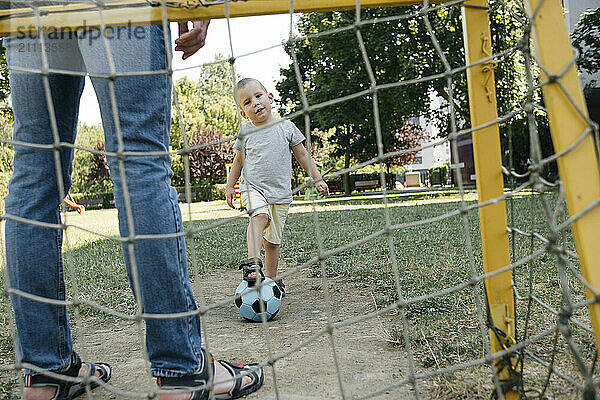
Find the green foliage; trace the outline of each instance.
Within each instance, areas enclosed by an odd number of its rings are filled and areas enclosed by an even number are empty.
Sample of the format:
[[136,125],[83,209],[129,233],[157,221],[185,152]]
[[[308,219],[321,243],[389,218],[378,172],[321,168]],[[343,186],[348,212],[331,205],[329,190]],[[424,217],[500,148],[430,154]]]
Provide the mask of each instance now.
[[[101,156],[90,152],[89,150],[75,149],[74,154],[71,192],[86,195],[93,193],[106,192],[112,192],[112,183],[110,180],[106,163],[105,156]],[[78,129],[76,144],[86,149],[90,149],[104,151],[103,131],[101,126],[97,125],[93,125],[79,124]]]
[[199,78],[197,83],[198,93],[205,116],[205,126],[217,128],[227,136],[236,135],[239,129],[237,106],[233,96],[234,90],[232,66],[227,62],[225,62],[223,57],[217,56],[215,60],[223,62],[207,66],[201,69]]
[[[295,43],[295,48],[287,47],[286,52],[296,54],[307,97],[310,104],[317,104],[369,89],[369,77],[355,33],[350,29],[328,36],[316,37]],[[324,130],[334,130],[329,142],[333,147],[330,156],[339,157],[349,154],[354,161],[364,161],[377,155],[373,109],[373,93],[367,92],[362,96],[323,108],[311,114],[311,126]],[[402,37],[407,28],[404,22],[393,21],[364,25],[361,29],[361,35],[367,49],[370,65],[379,85],[397,81],[399,77],[414,79],[422,76],[414,60],[412,48],[410,53],[405,48],[406,44]],[[403,130],[407,118],[426,112],[429,103],[428,82],[415,84],[378,91],[377,103],[380,110],[384,152],[405,148],[406,144],[396,135]],[[305,35],[353,25],[355,16],[355,11],[304,14],[300,17],[298,28],[301,34]],[[284,79],[276,85],[281,95],[281,104],[286,113],[296,112],[302,108],[294,68],[290,67],[281,71]],[[383,8],[363,10],[362,19],[382,18],[411,11],[415,8]]]
[[214,143],[208,146],[199,148],[191,152],[189,157],[190,177],[192,182],[196,182],[202,180],[207,180],[212,183],[226,176],[226,171],[225,164],[233,162],[234,155],[233,148],[233,141],[221,141],[225,138],[220,130],[204,128],[199,131],[195,132],[190,139],[190,145],[195,146]]
[[[498,63],[494,71],[496,86],[496,94],[498,111],[498,115],[504,115],[521,107],[527,93],[523,56],[519,51],[509,53],[498,59]],[[490,4],[490,29],[492,37],[492,51],[496,54],[506,51],[516,46],[525,33],[524,27],[521,21],[525,19],[521,1],[511,0],[506,1],[492,0]],[[464,102],[466,107],[468,102]]]
[[[527,116],[519,115],[501,127],[501,147],[503,150],[503,165],[508,166],[513,169],[519,174],[524,174],[528,171],[531,164],[531,142]],[[541,112],[537,111],[534,116],[537,133],[537,140],[539,140],[542,158],[548,157],[554,153],[552,141],[550,133],[549,122],[546,114]],[[550,181],[554,181],[558,176],[558,170],[556,162],[554,161],[544,166],[544,171],[540,171],[543,177]]]
[[180,154],[172,154],[172,164],[171,166],[174,174],[172,180],[172,185],[177,186],[183,186],[186,184],[185,177],[185,168],[184,157]]
[[171,147],[175,149],[182,149],[184,143],[182,133],[182,129],[188,134],[197,131],[206,124],[205,118],[198,93],[197,87],[195,83],[185,77],[175,81],[175,89],[181,115],[180,115],[175,105],[172,110],[171,143]]
[[[237,134],[239,128],[237,107],[233,95],[233,76],[230,64],[221,56],[217,56],[216,60],[221,62],[202,67],[198,81],[194,82],[185,77],[175,81],[175,88],[177,99],[172,111],[171,142],[170,147],[175,150],[180,150],[184,148],[184,139],[181,129],[185,130],[187,145],[192,146],[217,141]],[[233,154],[231,150],[232,142],[227,141],[222,143],[195,150],[191,153],[189,159],[191,184],[197,184],[207,179],[213,182],[221,180],[225,175],[224,163],[232,161]],[[185,185],[185,175],[184,156],[176,153],[173,157],[174,185],[181,186]],[[179,104],[179,111],[175,105]]]
[[[206,180],[204,180],[190,187],[190,191],[192,198],[192,202],[205,202],[219,200],[225,200],[225,184],[214,184]],[[180,186],[175,188],[179,194],[179,200],[182,202],[186,202],[186,191],[185,186]]]
[[571,35],[573,44],[578,51],[577,65],[581,71],[591,74],[597,73],[600,69],[600,8],[594,9],[588,9],[581,17]]
[[8,122],[6,116],[0,116],[0,198],[4,199],[8,192],[8,184],[10,177],[12,174],[12,165],[14,153],[13,146],[9,143],[12,138],[12,122]]
[[436,185],[445,186],[448,178],[449,168],[446,164],[443,166],[433,167],[428,170],[428,175],[429,181],[431,185]]
[[9,76],[9,72],[6,60],[5,48],[3,45],[1,37],[0,40],[0,115],[4,120],[12,123],[13,119],[12,110],[7,104],[7,101],[10,94]]
[[[355,11],[306,14],[301,17],[298,24],[299,33],[307,38],[286,49],[290,53],[295,52],[305,92],[310,106],[365,91],[363,95],[311,112],[311,126],[333,131],[330,142],[333,147],[330,157],[346,157],[340,168],[348,168],[352,162],[363,161],[377,155],[373,109],[373,95],[369,92],[370,82],[358,41],[355,29],[343,29],[352,27],[356,17]],[[418,15],[419,7],[408,7],[361,10],[361,21],[380,19],[375,24],[363,24],[359,28],[374,77],[379,86],[396,82],[425,78],[444,73],[446,69],[422,16]],[[446,77],[378,90],[377,97],[382,132],[384,152],[413,147],[410,142],[399,140],[398,136],[411,116],[423,116],[440,130],[440,136],[445,137],[449,132],[449,112],[450,93]],[[490,0],[490,23],[492,49],[495,54],[505,52],[494,71],[499,116],[521,108],[527,94],[523,58],[519,51],[506,52],[516,47],[525,33],[523,4],[515,0]],[[452,69],[465,67],[465,60],[460,6],[448,6],[429,12],[427,17],[440,48]],[[281,95],[282,108],[287,113],[299,112],[303,107],[294,68],[291,66],[281,71],[283,78],[276,86]],[[458,116],[457,123],[459,128],[469,128],[470,118],[465,71],[452,75],[452,99]],[[525,138],[528,134],[525,123],[513,122],[513,134]],[[431,109],[430,95],[443,99],[440,109]],[[517,164],[526,164],[529,154],[520,153],[515,160]],[[341,28],[337,33],[315,37],[315,34]],[[508,128],[503,126],[500,133],[507,143]],[[542,141],[546,155],[551,149],[546,141]],[[541,101],[541,93],[535,92],[534,101]],[[411,160],[397,160],[398,166]],[[406,17],[388,20],[385,17]]]
[[215,127],[222,131],[225,136],[235,135],[239,129],[237,108],[233,95],[233,77],[230,64],[224,61],[223,57],[217,55],[216,60],[222,62],[203,67],[200,72],[198,82],[192,82],[186,77],[180,79],[175,82],[175,89],[179,106],[178,112],[175,101],[172,113],[171,140],[171,147],[176,150],[182,149],[184,143],[182,133],[182,127],[188,136],[188,141],[190,135],[201,130],[206,127]]
[[114,195],[112,189],[110,191],[100,192],[92,191],[88,191],[84,193],[73,193],[71,194],[76,203],[84,205],[86,209],[109,208],[114,207],[109,203],[114,199]]

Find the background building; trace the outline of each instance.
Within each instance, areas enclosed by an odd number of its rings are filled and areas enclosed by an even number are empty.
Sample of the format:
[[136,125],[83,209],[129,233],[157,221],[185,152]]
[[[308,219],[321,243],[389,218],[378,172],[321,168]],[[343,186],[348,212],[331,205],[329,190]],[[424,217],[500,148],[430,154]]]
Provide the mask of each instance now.
[[[424,116],[414,118],[410,121],[417,125],[421,126],[426,135],[427,139],[421,142],[421,145],[426,147],[417,153],[415,162],[406,166],[408,172],[419,172],[421,175],[421,183],[427,184],[427,173],[430,168],[450,164],[450,144],[446,141],[432,146],[428,146],[435,142],[440,142],[439,133],[439,129],[432,125]],[[431,108],[440,108],[440,98],[431,97]],[[404,183],[404,177],[399,180]]]

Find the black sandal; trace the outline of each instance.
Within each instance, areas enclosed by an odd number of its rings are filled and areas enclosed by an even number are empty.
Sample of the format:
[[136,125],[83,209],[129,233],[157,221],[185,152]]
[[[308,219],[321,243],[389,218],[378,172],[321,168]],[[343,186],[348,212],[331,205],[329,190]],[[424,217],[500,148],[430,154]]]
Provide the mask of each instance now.
[[[56,388],[55,396],[50,400],[71,400],[86,392],[86,386],[91,390],[99,386],[99,383],[89,379],[99,371],[100,375],[96,378],[105,383],[109,381],[111,377],[111,368],[109,364],[103,363],[86,363],[89,368],[87,379],[78,382],[68,381],[42,374],[30,375],[25,375],[24,382],[24,387],[33,387],[52,386]],[[73,350],[69,368],[65,371],[58,372],[52,371],[58,374],[74,378],[78,377],[80,369],[83,363],[77,353]]]
[[[157,384],[161,389],[168,390],[183,390],[187,389],[193,393],[189,400],[209,400],[212,388],[212,384],[209,378],[214,378],[215,371],[214,358],[206,351],[202,348],[203,358],[203,362],[198,372],[180,377],[157,377]],[[231,375],[235,380],[232,388],[228,393],[220,394],[213,394],[214,400],[225,400],[236,399],[247,395],[259,389],[262,385],[264,380],[263,369],[256,364],[251,364],[244,366],[221,360],[217,361],[229,371]],[[253,379],[249,384],[242,386],[243,376],[248,376]],[[208,365],[212,366],[212,376],[209,376]]]
[[261,260],[258,258],[247,258],[249,259],[242,260],[238,268],[243,270],[243,280],[247,281],[249,286],[254,286],[257,280],[257,276],[248,276],[252,273],[256,273],[258,269],[258,275],[260,275],[260,281],[264,280],[265,276],[262,270],[263,265]]
[[[256,364],[249,364],[245,366],[237,364],[234,364],[224,360],[217,361],[236,379],[232,388],[228,393],[222,394],[215,394],[214,396],[215,400],[225,400],[236,399],[247,395],[257,390],[262,386],[264,378],[263,373],[263,369]],[[252,379],[250,383],[242,387],[243,380],[243,376],[248,376]]]

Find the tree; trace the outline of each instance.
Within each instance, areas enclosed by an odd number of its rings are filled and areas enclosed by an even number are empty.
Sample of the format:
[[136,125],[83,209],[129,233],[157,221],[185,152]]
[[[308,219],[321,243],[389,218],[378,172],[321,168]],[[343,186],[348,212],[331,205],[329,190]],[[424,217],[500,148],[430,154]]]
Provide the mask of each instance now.
[[[217,56],[216,60],[221,62],[202,67],[196,83],[185,77],[175,81],[179,111],[174,105],[172,115],[171,138],[171,150],[184,150],[184,142],[181,128],[182,124],[187,136],[188,145],[192,146],[219,140],[236,135],[239,129],[237,106],[235,102],[231,67],[222,56]],[[190,163],[192,183],[197,183],[201,180],[208,180],[214,182],[225,175],[225,170],[223,164],[229,157],[226,152],[233,156],[231,149],[232,141],[228,141],[219,145],[215,145],[193,151],[190,155]],[[185,178],[184,159],[180,153],[173,156],[174,185],[181,186],[185,184]]]
[[[334,134],[329,138],[333,147],[332,157],[344,157],[344,167],[348,168],[352,162],[361,162],[377,156],[378,152],[373,104],[373,93],[369,92],[370,85],[369,74],[354,30],[346,30],[331,35],[316,37],[297,42],[293,49],[290,45],[286,50],[291,54],[295,51],[303,85],[309,104],[315,105],[364,91],[364,95],[340,102],[319,110],[311,117],[314,125],[322,130],[334,129]],[[399,19],[364,25],[360,28],[370,66],[379,85],[405,80],[416,79],[439,72],[443,67],[430,40],[422,40],[425,28],[414,19]],[[399,86],[378,91],[377,95],[383,151],[387,153],[401,148],[407,144],[406,137],[409,133],[418,133],[416,129],[403,130],[409,118],[429,112],[430,92],[437,91],[450,98],[444,89],[445,80],[434,81],[422,80],[410,85]],[[355,11],[345,11],[302,15],[299,21],[298,30],[303,36],[353,25],[355,18]],[[301,110],[302,105],[293,65],[282,71],[283,80],[276,87],[282,96],[281,106],[288,114]],[[414,12],[416,7],[370,9],[361,11],[363,20],[380,19]],[[454,65],[462,53],[462,47],[457,45],[456,37],[460,38],[460,32],[455,29],[453,37],[440,40],[440,44]],[[436,25],[451,26],[460,14],[460,9],[452,8],[429,16]],[[455,90],[456,98],[464,97],[464,90]],[[419,142],[421,136],[408,142]],[[426,54],[415,58],[417,52]],[[345,188],[350,188],[346,177]]]
[[[527,116],[519,116],[510,121],[501,128],[501,146],[504,150],[503,155],[503,164],[513,169],[519,174],[526,174],[531,164],[531,142]],[[538,138],[540,143],[541,154],[542,158],[550,157],[554,152],[550,133],[549,122],[546,114],[536,110],[534,116]],[[558,170],[556,162],[554,161],[544,166],[544,171],[540,171],[543,177],[550,181],[555,181],[558,176]]]
[[[310,148],[309,152],[319,170],[323,168],[328,157],[328,152],[325,146],[327,141],[326,137],[326,133],[314,128],[310,134],[311,137]],[[305,176],[305,171],[296,159],[292,157],[292,188],[295,188],[304,183],[302,176]]]
[[[106,156],[93,153],[88,150],[75,149],[74,154],[71,191],[74,193],[85,194],[112,192],[112,182],[110,178],[106,161]],[[77,139],[76,144],[86,149],[91,149],[100,151],[104,151],[103,131],[101,126],[96,125],[78,124]]]
[[[384,153],[404,148],[409,144],[399,141],[399,134],[412,117],[423,116],[439,129],[441,138],[450,134],[448,105],[452,102],[459,130],[471,126],[466,81],[465,60],[460,6],[441,7],[426,13],[434,36],[430,33],[422,16],[418,12],[421,6],[361,10],[361,21],[366,22],[359,27],[373,74],[379,86],[399,82],[412,81],[408,84],[378,90],[378,104]],[[377,155],[373,109],[369,77],[354,29],[349,29],[355,22],[355,10],[302,15],[297,27],[301,35],[309,37],[287,48],[289,54],[295,51],[304,91],[311,106],[365,91],[364,95],[311,112],[311,126],[316,126],[323,130],[335,129],[332,139],[335,149],[333,156],[345,157],[344,168],[350,167],[350,163],[367,160]],[[520,4],[514,0],[494,1],[490,0],[490,20],[492,51],[496,54],[505,52],[494,71],[496,80],[498,109],[501,116],[522,106],[526,94],[522,58],[518,51],[509,52],[524,35],[524,14]],[[277,87],[282,96],[282,106],[289,114],[303,109],[293,65],[282,71],[283,79]],[[437,50],[436,45],[441,50],[451,69],[459,69],[452,76],[452,97],[445,78],[432,78],[447,71]],[[443,99],[441,109],[430,108],[430,95]],[[514,123],[520,130],[511,134],[526,135],[526,124]],[[507,124],[501,127],[501,134],[505,140],[509,130]],[[329,35],[313,35],[326,31],[337,32]],[[523,112],[516,120],[526,118]],[[380,20],[374,24],[367,22],[376,19]],[[418,143],[417,137],[411,143]]]
[[[571,35],[573,44],[578,51],[577,65],[581,72],[586,72],[589,74],[594,74],[600,71],[600,8],[596,9],[588,9],[580,18],[576,26]],[[599,82],[591,82],[593,86]]]
[[10,142],[12,135],[12,123],[6,121],[7,117],[6,115],[0,115],[0,193],[0,199],[4,199],[8,193],[8,183],[12,173],[12,165],[14,153],[12,146]]
[[[110,174],[105,154],[98,153],[94,152],[95,153],[91,153],[91,168],[87,176],[87,179],[93,181],[99,181],[106,180],[110,179]],[[97,139],[95,150],[101,152],[105,152],[105,143],[101,139]]]
[[236,135],[239,128],[237,109],[233,94],[233,80],[230,64],[224,61],[223,56],[216,56],[216,60],[221,62],[202,67],[197,82],[192,81],[186,77],[179,79],[175,82],[175,87],[179,109],[174,105],[172,112],[171,147],[177,150],[183,148],[183,137],[181,131],[181,124],[188,135],[200,131],[205,127],[216,127],[227,136]]
[[225,135],[228,136],[236,135],[239,129],[237,108],[234,96],[234,85],[231,65],[223,60],[223,56],[217,55],[216,60],[222,62],[209,65],[201,69],[199,79],[197,84],[200,103],[205,115],[205,126],[216,127]]
[[[591,75],[600,73],[600,7],[594,10],[588,9],[581,17],[572,33],[572,41],[574,46],[579,52],[577,60],[577,64],[581,72],[587,73]],[[600,82],[592,78],[584,87],[584,91],[590,117],[596,122],[600,122]],[[600,150],[600,143],[597,135],[595,135],[597,145]]]
[[12,113],[12,109],[8,106],[7,101],[10,94],[9,77],[9,73],[8,66],[6,60],[6,50],[2,44],[2,40],[0,38],[0,115],[8,122],[12,122],[13,118]]
[[210,145],[196,149],[191,152],[189,158],[190,176],[193,181],[206,180],[214,184],[220,177],[224,177],[226,172],[224,164],[233,162],[234,154],[232,149],[233,145],[233,141],[221,141],[225,138],[222,131],[213,128],[204,128],[199,131],[195,132],[190,141],[190,145],[194,146],[212,143]]
[[[400,144],[399,148],[406,149],[416,148],[421,145],[426,138],[426,134],[420,126],[409,121],[405,121],[404,126],[396,132],[396,142]],[[391,166],[401,166],[413,163],[416,161],[417,152],[409,152],[411,153],[406,153],[393,157],[387,159],[385,163],[387,167],[387,173],[391,173]]]
[[170,146],[174,149],[178,150],[184,147],[184,142],[182,132],[183,130],[188,135],[192,132],[198,131],[206,124],[206,120],[198,93],[197,85],[186,77],[183,77],[175,82],[174,88],[176,93],[177,99],[173,101],[174,105],[172,109],[171,141]]

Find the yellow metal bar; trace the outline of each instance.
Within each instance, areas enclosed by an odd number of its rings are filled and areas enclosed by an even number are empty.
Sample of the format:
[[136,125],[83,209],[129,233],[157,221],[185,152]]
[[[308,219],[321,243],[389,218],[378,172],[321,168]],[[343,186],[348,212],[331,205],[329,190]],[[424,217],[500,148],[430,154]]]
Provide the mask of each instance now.
[[[577,110],[575,105],[587,115],[587,109],[574,63],[559,80],[574,103],[569,98],[558,83],[551,83],[543,86],[544,99],[548,114],[551,133],[555,152],[560,152],[570,147],[584,132],[589,126],[585,119]],[[581,211],[600,197],[600,170],[598,156],[595,149],[593,137],[589,135],[576,147],[557,160],[560,176],[564,186],[565,196],[568,209],[571,216]],[[561,74],[570,64],[574,56],[570,41],[560,0],[545,0],[533,21],[537,55],[542,65],[553,75]],[[596,207],[573,223],[572,228],[581,271],[584,277],[596,291],[600,291],[600,247],[597,242],[600,231],[600,207]],[[589,310],[596,340],[596,347],[600,349],[600,304],[591,304]],[[527,0],[529,15],[538,7],[541,0]],[[593,298],[592,294],[588,292],[588,297]],[[547,75],[541,78],[547,80]]]
[[[504,190],[499,128],[497,124],[472,132],[478,198],[480,203],[502,196]],[[484,271],[488,273],[509,265],[510,261],[505,202],[500,202],[479,208],[479,215]],[[467,79],[471,122],[471,126],[480,126],[497,119],[497,107],[494,74],[493,69],[495,65],[492,61],[467,69]],[[492,54],[487,0],[470,0],[465,3],[462,11],[463,17],[463,28],[467,65],[488,57]],[[486,291],[490,312],[494,326],[506,333],[507,337],[503,344],[509,348],[514,342],[514,306],[511,270],[485,280]],[[504,349],[495,336],[490,331],[492,351],[496,352]],[[499,368],[499,379],[503,380],[511,378],[510,373],[506,368]],[[506,399],[518,399],[518,392],[503,393]],[[512,359],[513,367],[517,368],[516,360]]]
[[[152,23],[160,23],[162,19],[162,6],[151,7],[148,3],[142,0],[105,1],[102,13],[105,24],[109,26],[122,26]],[[39,7],[43,12],[41,19],[42,25],[51,31],[58,30],[62,27],[81,28],[101,26],[99,9],[89,3],[82,3],[63,6],[53,6]],[[198,0],[184,1],[176,1],[168,0],[169,4],[181,3],[182,7],[167,6],[167,19],[171,21],[182,21],[224,18],[226,14],[225,4],[215,4],[207,6],[201,6]],[[288,13],[290,6],[290,0],[245,0],[247,1],[228,1],[229,15],[233,17],[253,16]],[[22,9],[0,10],[0,37],[15,33],[25,32],[31,29],[36,29],[37,21],[29,8]],[[294,12],[312,12],[356,8],[356,0],[293,0]],[[360,0],[361,7],[383,7],[422,4],[422,0]],[[429,3],[440,3],[449,0],[434,0]],[[160,0],[155,0],[154,3],[160,4]]]

